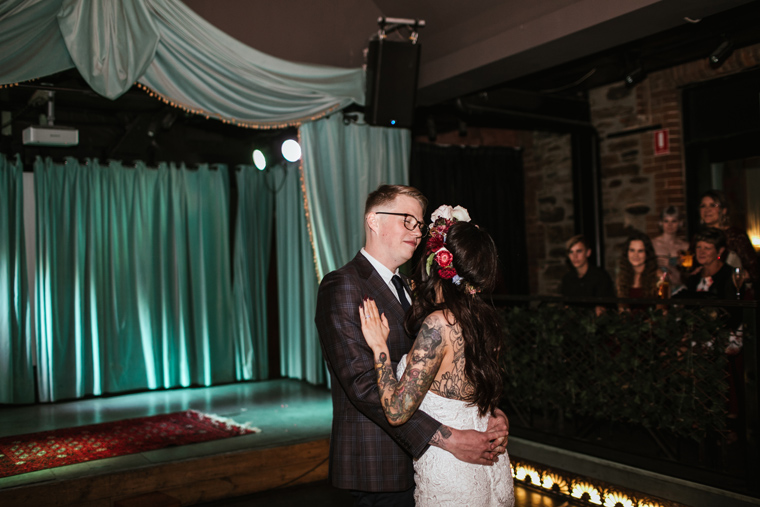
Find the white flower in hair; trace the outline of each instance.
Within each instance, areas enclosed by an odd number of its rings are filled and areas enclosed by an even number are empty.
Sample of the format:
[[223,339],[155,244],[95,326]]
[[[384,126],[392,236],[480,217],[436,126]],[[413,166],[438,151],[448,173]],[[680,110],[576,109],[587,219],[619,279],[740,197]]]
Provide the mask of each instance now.
[[451,214],[453,218],[459,221],[469,222],[471,219],[469,215],[467,210],[463,207],[458,205],[453,209]]
[[447,220],[452,220],[469,222],[471,219],[466,208],[459,205],[453,208],[449,205],[442,205],[432,213],[431,222],[434,223],[440,218]]
[[452,213],[453,209],[450,205],[441,205],[432,213],[431,220],[434,224],[439,218],[443,218],[449,221],[452,217]]

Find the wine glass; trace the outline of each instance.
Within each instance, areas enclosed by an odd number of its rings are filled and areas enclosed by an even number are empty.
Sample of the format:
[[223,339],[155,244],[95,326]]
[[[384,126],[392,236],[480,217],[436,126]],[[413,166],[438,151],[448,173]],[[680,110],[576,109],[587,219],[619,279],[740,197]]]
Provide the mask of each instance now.
[[736,289],[736,298],[740,300],[741,294],[741,288],[745,281],[747,276],[746,269],[745,271],[742,267],[738,267],[733,270],[732,275],[732,279]]
[[691,269],[693,264],[693,255],[689,250],[679,252],[680,262],[681,266],[687,271]]

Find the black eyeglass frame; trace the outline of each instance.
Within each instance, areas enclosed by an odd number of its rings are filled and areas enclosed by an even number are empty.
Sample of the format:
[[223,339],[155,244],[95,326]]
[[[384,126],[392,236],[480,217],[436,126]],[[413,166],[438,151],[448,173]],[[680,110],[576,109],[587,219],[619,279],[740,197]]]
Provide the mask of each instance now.
[[[427,235],[428,230],[428,226],[423,222],[422,222],[417,219],[413,215],[405,213],[383,212],[375,212],[375,214],[383,214],[388,215],[403,216],[404,220],[403,222],[406,229],[413,232],[418,227],[423,236]],[[408,224],[410,218],[415,221],[417,225],[412,225],[411,228]]]

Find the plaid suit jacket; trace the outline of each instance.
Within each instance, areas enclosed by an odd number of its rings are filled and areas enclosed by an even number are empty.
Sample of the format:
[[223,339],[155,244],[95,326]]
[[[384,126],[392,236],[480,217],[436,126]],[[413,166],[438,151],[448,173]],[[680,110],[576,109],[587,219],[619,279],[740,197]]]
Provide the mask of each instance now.
[[386,313],[390,329],[388,345],[394,369],[402,356],[410,350],[413,342],[405,333],[403,327],[404,313],[399,302],[369,261],[360,252],[348,264],[324,277],[319,287],[315,320],[324,356],[331,375],[332,386],[333,418],[330,448],[330,475],[333,485],[339,488],[373,492],[403,491],[414,486],[412,457],[418,458],[428,449],[428,443],[441,424],[420,410],[406,423],[397,427],[389,425],[380,404],[374,368],[374,357],[361,332],[358,309],[365,295],[374,299],[380,312]]

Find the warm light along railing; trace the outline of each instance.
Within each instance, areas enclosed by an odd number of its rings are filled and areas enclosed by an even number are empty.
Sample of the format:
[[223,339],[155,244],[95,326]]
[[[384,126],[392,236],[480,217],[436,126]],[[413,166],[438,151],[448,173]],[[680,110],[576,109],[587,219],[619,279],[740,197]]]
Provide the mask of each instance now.
[[[719,487],[745,492],[759,491],[752,477],[758,477],[757,316],[756,301],[599,299],[567,301],[559,298],[494,296],[494,303],[504,311],[506,334],[502,362],[505,373],[505,393],[503,407],[510,417],[511,434],[701,482],[715,481]],[[597,317],[592,309],[598,305],[610,308]],[[618,312],[619,305],[629,307],[632,311]]]

